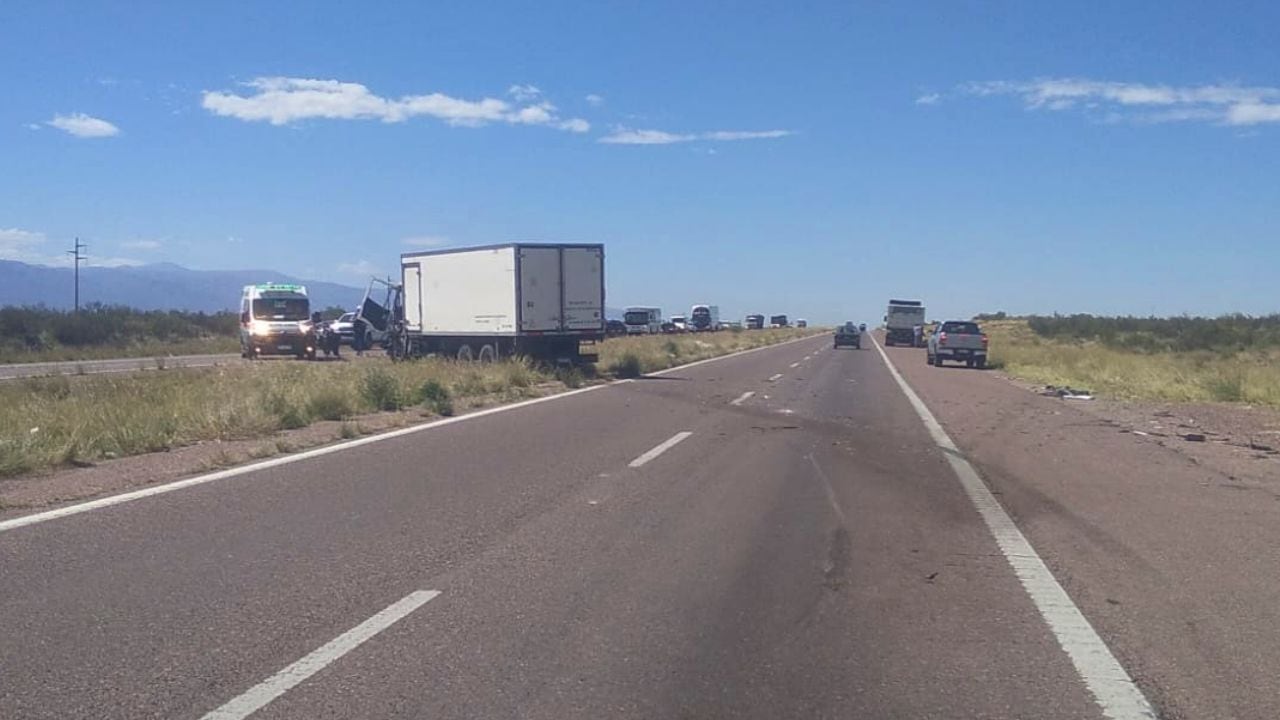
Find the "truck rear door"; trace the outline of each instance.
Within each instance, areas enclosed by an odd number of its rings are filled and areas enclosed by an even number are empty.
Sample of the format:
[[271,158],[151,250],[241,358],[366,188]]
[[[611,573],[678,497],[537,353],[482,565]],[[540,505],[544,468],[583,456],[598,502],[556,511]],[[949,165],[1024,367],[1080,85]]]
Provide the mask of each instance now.
[[521,247],[519,251],[520,323],[520,330],[526,332],[553,332],[561,329],[561,287],[560,248]]
[[402,278],[405,328],[410,331],[422,332],[421,274],[421,266],[417,263],[402,265]]
[[604,322],[603,263],[603,251],[598,248],[565,248],[562,255],[564,308],[562,314],[566,330],[601,330]]

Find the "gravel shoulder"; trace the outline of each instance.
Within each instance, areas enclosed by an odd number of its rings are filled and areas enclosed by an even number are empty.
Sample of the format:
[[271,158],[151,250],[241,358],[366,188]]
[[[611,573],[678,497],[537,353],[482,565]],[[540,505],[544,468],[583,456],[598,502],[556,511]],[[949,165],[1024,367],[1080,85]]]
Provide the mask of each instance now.
[[901,372],[980,471],[1050,567],[1165,718],[1280,718],[1280,578],[1275,571],[1280,550],[1280,412],[1242,406],[1145,404],[1063,400],[1043,395],[998,373],[926,366],[923,351],[890,347],[888,353]]

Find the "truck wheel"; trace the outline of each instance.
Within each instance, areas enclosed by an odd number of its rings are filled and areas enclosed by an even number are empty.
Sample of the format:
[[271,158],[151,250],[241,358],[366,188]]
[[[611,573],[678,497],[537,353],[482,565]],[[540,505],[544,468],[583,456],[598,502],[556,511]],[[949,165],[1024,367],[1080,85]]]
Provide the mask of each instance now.
[[473,361],[474,357],[472,349],[469,344],[462,344],[459,348],[456,354],[457,360],[461,362],[469,362]]
[[980,370],[986,369],[986,358],[978,358],[975,363],[975,367]]
[[966,361],[966,366],[971,369],[975,367],[975,361],[972,359],[970,359]]
[[934,355],[926,354],[926,364],[932,366],[937,364],[937,361]]
[[478,360],[482,363],[493,363],[496,359],[497,353],[494,345],[490,344],[485,344],[480,347],[478,354]]

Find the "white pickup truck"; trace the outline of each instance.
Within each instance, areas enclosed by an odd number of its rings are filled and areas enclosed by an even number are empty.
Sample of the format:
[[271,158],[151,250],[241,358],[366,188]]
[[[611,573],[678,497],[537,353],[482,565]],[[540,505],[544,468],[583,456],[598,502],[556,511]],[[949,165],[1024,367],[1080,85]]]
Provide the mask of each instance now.
[[926,360],[929,365],[940,366],[946,361],[965,362],[968,367],[983,369],[986,365],[989,339],[974,321],[943,321],[938,328],[928,339]]

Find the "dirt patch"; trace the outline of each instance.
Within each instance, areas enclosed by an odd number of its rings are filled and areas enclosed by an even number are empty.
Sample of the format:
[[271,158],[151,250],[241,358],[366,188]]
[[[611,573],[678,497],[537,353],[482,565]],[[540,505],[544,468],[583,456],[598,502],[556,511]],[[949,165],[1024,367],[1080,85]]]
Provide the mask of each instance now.
[[[1132,435],[1135,442],[1147,442],[1166,448],[1207,469],[1215,470],[1233,481],[1274,484],[1280,483],[1280,411],[1270,408],[1234,404],[1166,403],[1097,399],[1090,401],[1061,400],[1062,404],[1091,417],[1119,433]],[[1033,394],[1041,394],[1042,388],[996,374],[1004,380]]]
[[[133,456],[70,468],[0,479],[0,517],[22,514],[34,510],[108,494],[113,494],[305,450],[358,437],[437,420],[441,417],[419,407],[406,410],[353,416],[343,421],[320,421],[303,428],[281,431],[262,438],[228,441],[205,441],[163,452]],[[460,398],[455,403],[458,414],[528,398],[541,397],[564,391],[564,387],[556,382],[527,389],[520,399],[500,394]]]

